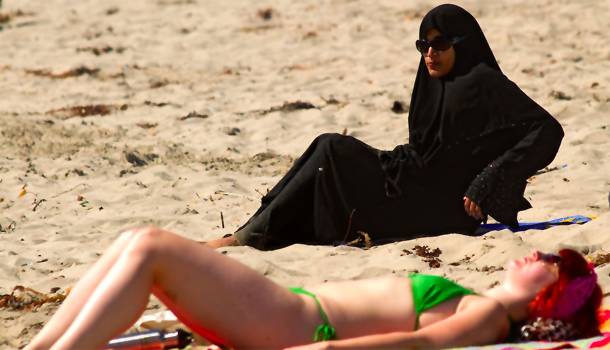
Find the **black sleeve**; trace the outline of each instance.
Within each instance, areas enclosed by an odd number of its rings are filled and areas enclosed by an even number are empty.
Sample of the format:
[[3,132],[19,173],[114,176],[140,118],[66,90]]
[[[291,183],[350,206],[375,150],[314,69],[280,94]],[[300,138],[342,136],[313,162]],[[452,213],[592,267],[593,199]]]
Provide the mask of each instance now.
[[564,134],[561,126],[553,117],[546,118],[532,123],[522,139],[512,148],[508,150],[485,168],[472,182],[465,195],[480,207],[484,213],[488,214],[501,223],[514,227],[518,227],[517,212],[531,208],[530,204],[523,196],[527,179],[534,175],[536,171],[550,164],[557,152]]

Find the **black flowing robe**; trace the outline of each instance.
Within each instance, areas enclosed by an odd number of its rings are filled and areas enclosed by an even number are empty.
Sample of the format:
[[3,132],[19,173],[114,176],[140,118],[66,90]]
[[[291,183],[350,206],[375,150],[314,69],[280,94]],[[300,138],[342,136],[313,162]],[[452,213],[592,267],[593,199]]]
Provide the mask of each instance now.
[[480,222],[466,214],[463,197],[468,197],[481,207],[484,213],[507,225],[517,226],[517,212],[532,207],[523,197],[527,179],[554,159],[563,137],[563,130],[558,122],[503,75],[476,20],[466,11],[456,5],[442,5],[427,13],[420,28],[420,38],[424,38],[428,29],[435,28],[445,37],[467,37],[454,46],[456,61],[450,73],[440,78],[430,77],[422,56],[413,91],[409,116],[409,143],[397,146],[393,151],[379,151],[352,137],[335,134],[324,134],[315,139],[290,170],[262,200],[262,205],[249,221],[234,234],[238,243],[262,249],[272,249],[296,243],[317,244],[336,244],[357,239],[361,230],[377,243],[450,233],[473,234]]

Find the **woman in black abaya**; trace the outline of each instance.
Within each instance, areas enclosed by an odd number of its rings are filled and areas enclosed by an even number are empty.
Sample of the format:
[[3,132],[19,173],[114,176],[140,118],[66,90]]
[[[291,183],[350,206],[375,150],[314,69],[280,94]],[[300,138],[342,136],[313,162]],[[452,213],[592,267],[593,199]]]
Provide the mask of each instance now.
[[377,150],[352,137],[335,134],[324,134],[315,139],[290,170],[262,200],[261,208],[233,236],[206,243],[211,246],[246,245],[261,249],[272,249],[296,243],[315,244],[334,244],[354,240],[362,230],[374,241],[382,242],[453,233],[472,234],[487,215],[507,225],[517,226],[517,213],[531,207],[523,197],[527,179],[554,159],[563,137],[563,130],[556,120],[503,75],[478,23],[466,10],[454,5],[441,5],[430,11],[422,21],[417,46],[422,54],[411,100],[409,119],[409,143],[388,151]]

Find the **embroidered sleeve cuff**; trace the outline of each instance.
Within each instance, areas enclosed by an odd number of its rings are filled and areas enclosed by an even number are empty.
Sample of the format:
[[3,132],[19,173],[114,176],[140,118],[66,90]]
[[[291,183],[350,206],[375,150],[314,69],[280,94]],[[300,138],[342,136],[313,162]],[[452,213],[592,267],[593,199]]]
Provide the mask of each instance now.
[[507,174],[498,166],[496,162],[492,162],[471,184],[465,195],[475,203],[480,206],[484,213],[488,214],[498,221],[512,227],[518,227],[517,215],[519,211],[525,210],[531,208],[530,204],[523,196],[526,184],[526,180],[521,180]]

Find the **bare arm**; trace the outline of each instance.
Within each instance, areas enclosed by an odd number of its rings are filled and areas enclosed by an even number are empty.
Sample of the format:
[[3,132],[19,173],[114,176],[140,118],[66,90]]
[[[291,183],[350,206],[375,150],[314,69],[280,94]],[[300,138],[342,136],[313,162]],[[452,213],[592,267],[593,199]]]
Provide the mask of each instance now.
[[440,349],[460,347],[489,345],[498,342],[501,335],[505,334],[509,325],[506,313],[502,306],[490,300],[484,300],[470,306],[466,309],[446,319],[414,332],[400,332],[367,336],[349,339],[313,344],[301,347],[291,348],[293,350],[336,349]]

